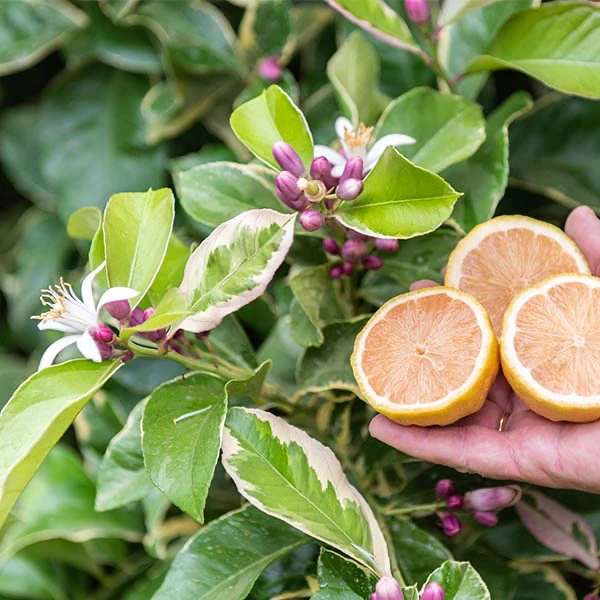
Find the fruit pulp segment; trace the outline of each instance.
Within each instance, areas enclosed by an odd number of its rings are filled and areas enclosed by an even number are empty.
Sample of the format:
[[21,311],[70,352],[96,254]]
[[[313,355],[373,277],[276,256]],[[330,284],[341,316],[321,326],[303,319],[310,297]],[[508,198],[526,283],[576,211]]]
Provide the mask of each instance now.
[[464,384],[472,374],[481,349],[482,335],[476,316],[471,308],[464,302],[444,294],[412,298],[393,307],[370,329],[366,339],[362,360],[362,367],[369,384],[376,393],[395,403],[408,405],[432,403],[443,398]]
[[592,396],[600,394],[600,294],[600,288],[591,288],[582,283],[570,282],[557,285],[545,293],[540,293],[527,300],[520,310],[516,320],[516,332],[514,338],[514,348],[520,362],[540,385],[555,393],[563,395]]
[[525,228],[512,228],[507,230],[491,233],[475,248],[468,253],[462,264],[462,276],[458,284],[459,289],[468,292],[477,298],[487,311],[497,336],[501,333],[503,315],[513,297],[522,289],[540,282],[550,276],[563,273],[580,271],[575,257],[568,254],[563,246],[549,236],[540,234]]

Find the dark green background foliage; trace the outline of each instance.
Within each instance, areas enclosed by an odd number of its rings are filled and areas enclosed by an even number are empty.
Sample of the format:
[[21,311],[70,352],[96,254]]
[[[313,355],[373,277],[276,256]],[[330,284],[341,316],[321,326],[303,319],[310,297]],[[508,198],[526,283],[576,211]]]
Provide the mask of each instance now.
[[[52,336],[42,335],[28,317],[39,312],[39,290],[61,277],[77,283],[87,263],[91,234],[66,230],[69,217],[78,209],[92,206],[103,209],[112,194],[168,186],[179,192],[175,231],[186,246],[198,243],[228,216],[220,205],[194,204],[209,179],[179,173],[213,161],[248,162],[252,157],[228,126],[232,110],[268,87],[257,71],[261,58],[280,55],[284,68],[279,84],[305,112],[316,143],[334,142],[334,118],[342,114],[333,80],[355,89],[361,118],[372,126],[390,101],[419,86],[437,87],[435,72],[417,55],[364,34],[365,53],[331,58],[357,28],[320,1],[262,0],[248,9],[244,0],[204,2],[197,0],[39,0],[0,0],[0,406],[33,370]],[[166,360],[148,358],[126,365],[85,407],[57,449],[50,454],[0,532],[0,599],[81,600],[213,599],[224,600],[310,597],[335,600],[366,598],[375,581],[371,575],[282,522],[248,506],[220,521],[216,519],[241,507],[241,499],[220,464],[209,487],[196,491],[205,512],[190,507],[185,488],[178,509],[155,487],[163,476],[160,460],[143,462],[140,429],[142,401],[160,384],[181,374],[184,369]],[[583,202],[600,211],[600,105],[594,100],[564,95],[514,70],[469,76],[459,83],[455,93],[480,103],[487,120],[486,140],[474,154],[449,159],[451,148],[439,164],[442,176],[462,193],[450,223],[433,234],[404,242],[381,271],[364,276],[353,308],[334,302],[319,238],[297,236],[287,264],[305,269],[287,279],[289,266],[280,271],[264,296],[225,320],[210,338],[218,353],[247,373],[273,358],[269,381],[300,405],[289,420],[332,448],[355,483],[368,486],[370,500],[399,507],[432,503],[435,481],[454,472],[407,458],[367,437],[365,426],[373,413],[361,402],[351,402],[356,388],[348,362],[353,339],[365,321],[359,318],[421,278],[436,279],[460,235],[495,214],[527,214],[562,226],[569,209]],[[470,561],[483,577],[493,598],[568,600],[587,592],[596,574],[538,545],[508,509],[497,528],[486,532],[469,522],[459,541],[444,539],[434,517],[389,520],[389,531],[406,584],[420,585],[447,559]],[[486,53],[495,34],[512,13],[532,3],[507,1],[471,11],[450,30],[448,75],[460,73],[472,57]],[[251,406],[254,386],[261,387],[269,367],[265,367],[249,382],[217,391],[212,419],[224,418],[226,403]],[[600,536],[600,506],[594,496],[563,492],[560,501],[584,514]],[[417,138],[432,135],[430,117],[400,110],[390,125]],[[264,207],[274,202],[267,175],[250,195],[234,201]],[[302,286],[322,285],[323,298],[316,307],[303,304]],[[487,484],[476,476],[458,476],[463,491]],[[454,566],[445,581],[465,575],[465,566]],[[236,194],[231,190],[211,189],[206,204],[220,193]],[[182,445],[192,443],[196,432],[187,430]],[[389,5],[403,15],[402,1],[392,0]],[[457,586],[452,598],[468,598]],[[143,412],[149,420],[161,406]],[[406,156],[418,162],[415,148]]]

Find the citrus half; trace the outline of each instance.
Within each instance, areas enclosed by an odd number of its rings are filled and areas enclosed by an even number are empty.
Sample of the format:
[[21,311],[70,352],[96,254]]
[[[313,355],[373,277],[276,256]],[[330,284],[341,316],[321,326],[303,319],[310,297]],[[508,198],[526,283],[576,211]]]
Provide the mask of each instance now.
[[504,374],[519,397],[535,412],[554,421],[586,422],[600,419],[600,278],[577,274],[565,274],[552,277],[518,294],[511,303],[504,317],[501,347],[501,357]]
[[499,368],[499,353],[497,341],[484,308],[472,297],[458,290],[444,287],[432,287],[404,294],[387,302],[375,313],[357,337],[351,361],[354,373],[363,396],[375,410],[403,425],[447,425],[480,409]]
[[500,336],[504,312],[516,293],[553,275],[564,273],[590,273],[587,261],[577,246],[565,233],[555,226],[527,217],[517,215],[496,217],[476,227],[460,241],[450,256],[445,276],[445,284],[468,292],[480,301],[490,316],[496,335]]

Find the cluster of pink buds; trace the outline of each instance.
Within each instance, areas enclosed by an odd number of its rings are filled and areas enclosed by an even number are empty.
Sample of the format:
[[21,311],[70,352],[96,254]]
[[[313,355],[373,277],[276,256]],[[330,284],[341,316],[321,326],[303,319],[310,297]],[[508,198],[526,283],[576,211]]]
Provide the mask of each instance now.
[[334,238],[324,238],[323,243],[323,250],[332,257],[340,257],[341,262],[337,262],[330,268],[330,276],[334,279],[351,275],[357,267],[361,265],[364,269],[375,271],[380,269],[383,265],[382,257],[372,252],[378,251],[388,253],[397,251],[399,246],[398,240],[392,239],[375,239],[351,230],[346,231],[348,238],[341,246]]
[[[137,307],[132,310],[128,300],[121,300],[109,303],[105,307],[108,313],[114,318],[124,325],[133,327],[141,324],[149,319],[155,313],[155,308],[151,307],[144,310]],[[146,332],[140,332],[138,335],[156,343],[166,340],[167,330],[163,328],[160,329]]]
[[[370,595],[370,600],[404,600],[404,595],[398,582],[393,577],[385,576],[378,581],[375,592]],[[438,582],[432,582],[426,585],[420,597],[420,600],[444,600],[445,593],[443,588]]]
[[322,155],[312,161],[308,175],[300,157],[290,144],[283,142],[278,142],[273,145],[272,152],[274,158],[283,170],[275,178],[277,196],[288,207],[301,213],[299,218],[300,224],[305,230],[313,232],[319,230],[325,223],[325,215],[323,209],[328,212],[334,210],[339,201],[350,201],[356,198],[362,191],[363,162],[361,158],[353,158],[348,161],[340,178],[332,176],[333,165]]
[[280,64],[279,56],[271,56],[261,59],[257,64],[257,70],[260,77],[264,80],[271,83],[275,83],[281,80],[283,76],[283,70]]
[[460,533],[462,529],[461,519],[454,513],[464,508],[477,523],[486,527],[495,527],[499,521],[498,511],[516,504],[521,499],[521,487],[513,485],[477,489],[468,492],[463,496],[456,493],[454,481],[447,479],[437,481],[435,493],[438,500],[445,500],[447,511],[441,511],[440,515],[443,532],[448,536],[454,536]]

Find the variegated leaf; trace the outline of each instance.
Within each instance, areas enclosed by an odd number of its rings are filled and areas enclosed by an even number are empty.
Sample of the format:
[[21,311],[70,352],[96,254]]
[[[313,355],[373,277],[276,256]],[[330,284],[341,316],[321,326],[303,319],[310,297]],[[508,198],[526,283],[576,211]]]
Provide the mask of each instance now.
[[277,270],[282,263],[292,243],[295,217],[279,213],[270,209],[257,209],[247,211],[217,227],[213,232],[193,253],[187,263],[180,289],[186,297],[189,316],[173,327],[173,331],[178,327],[189,331],[198,332],[210,330],[220,323],[223,318],[262,295]]
[[233,408],[228,412],[223,441],[223,464],[240,492],[251,503],[267,513],[283,520],[304,532],[336,548],[379,574],[386,574],[390,571],[388,552],[383,535],[370,508],[362,496],[348,481],[339,462],[331,450],[279,417],[258,409]]

